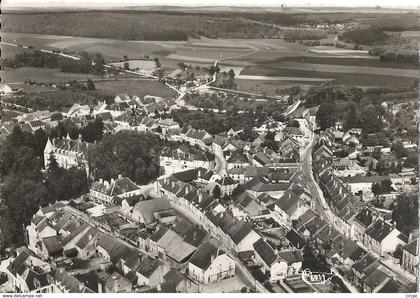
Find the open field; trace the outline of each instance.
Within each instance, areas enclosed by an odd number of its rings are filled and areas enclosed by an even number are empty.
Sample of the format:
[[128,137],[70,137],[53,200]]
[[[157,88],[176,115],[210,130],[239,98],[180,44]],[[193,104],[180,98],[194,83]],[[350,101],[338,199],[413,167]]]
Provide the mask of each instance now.
[[[190,39],[186,41],[130,41],[105,39],[11,33],[7,33],[3,35],[5,41],[45,48],[54,48],[71,53],[76,53],[80,51],[97,52],[102,53],[107,61],[120,62],[126,54],[131,60],[147,55],[151,58],[158,57],[164,67],[170,71],[178,68],[178,62],[185,62],[193,65],[210,66],[216,60],[221,59],[220,65],[223,70],[234,68],[238,79],[243,80],[239,86],[245,86],[244,81],[258,80],[267,82],[273,80],[280,84],[318,84],[323,81],[333,81],[333,83],[360,86],[402,86],[411,84],[412,80],[418,76],[415,66],[401,63],[387,63],[379,61],[377,57],[368,56],[365,51],[354,51],[325,46],[319,47],[310,47],[295,43],[290,43],[280,39]],[[273,84],[265,83],[266,87]]]
[[168,87],[164,84],[154,80],[144,79],[142,80],[129,80],[107,81],[95,82],[96,92],[100,94],[111,95],[116,95],[122,93],[126,93],[131,96],[135,95],[139,96],[150,95],[170,98],[173,97],[173,98],[177,96],[176,92]]
[[58,69],[27,67],[26,67],[11,69],[4,69],[0,71],[2,82],[7,83],[22,83],[28,80],[32,80],[40,82],[54,82],[74,80],[87,80],[88,78],[95,79],[99,79],[101,76],[91,74],[87,74],[71,73],[62,72]]

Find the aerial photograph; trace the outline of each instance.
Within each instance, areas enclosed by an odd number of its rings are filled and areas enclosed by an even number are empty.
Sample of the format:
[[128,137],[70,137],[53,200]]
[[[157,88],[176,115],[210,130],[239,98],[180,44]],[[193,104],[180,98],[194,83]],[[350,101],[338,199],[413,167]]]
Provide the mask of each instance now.
[[393,293],[402,297],[417,297],[419,273],[419,184],[419,90],[420,4],[408,0],[358,1],[251,1],[114,0],[102,1],[4,0],[1,6],[0,113],[0,297],[41,297],[48,294],[129,293],[133,294],[188,293],[332,294]]

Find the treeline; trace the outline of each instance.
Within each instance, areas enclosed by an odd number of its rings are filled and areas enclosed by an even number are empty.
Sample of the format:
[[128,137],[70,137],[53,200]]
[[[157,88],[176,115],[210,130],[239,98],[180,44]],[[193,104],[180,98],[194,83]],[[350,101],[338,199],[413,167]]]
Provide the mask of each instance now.
[[319,40],[327,38],[327,34],[326,31],[322,30],[314,29],[288,29],[284,31],[283,36],[284,40],[289,41],[310,40]]
[[407,63],[415,65],[420,65],[419,60],[419,54],[415,52],[402,54],[404,53],[399,53],[388,51],[390,52],[384,52],[384,53],[380,55],[379,60],[383,62],[394,62]]
[[58,168],[52,159],[52,166],[46,172],[42,172],[43,164],[43,151],[48,137],[41,128],[33,134],[28,132],[22,132],[19,127],[15,127],[12,133],[6,139],[0,149],[0,178],[3,184],[0,194],[0,208],[1,212],[0,223],[0,250],[10,246],[19,246],[24,244],[24,227],[29,224],[32,217],[39,207],[45,206],[58,200],[68,200],[76,198],[88,191],[88,183],[85,170],[76,168],[64,169]]
[[190,37],[198,38],[202,36],[210,38],[278,38],[281,34],[280,30],[272,26],[231,17],[222,17],[191,14],[185,14],[181,17],[178,15],[167,13],[112,12],[69,12],[64,14],[57,13],[7,14],[2,15],[2,32],[10,32],[62,35],[101,38],[111,38],[127,40],[186,40]]
[[386,112],[382,105],[384,96],[389,95],[399,98],[398,90],[404,95],[408,90],[403,89],[399,90],[381,89],[380,88],[364,90],[356,87],[335,86],[329,85],[324,85],[320,86],[314,86],[309,89],[305,97],[305,105],[312,106],[320,105],[317,114],[317,121],[322,130],[335,125],[336,121],[342,121],[344,129],[359,127],[365,136],[371,134],[380,133],[384,127],[383,119],[388,119],[391,125],[395,125],[392,114]]
[[42,95],[24,95],[10,99],[7,101],[15,104],[36,110],[40,110],[61,111],[65,108],[68,108],[72,106],[76,103],[83,105],[95,106],[99,101],[104,101],[108,103],[113,103],[113,97],[109,95],[99,95],[94,91],[78,92],[74,92],[70,90],[60,91],[60,96],[56,96],[50,93],[45,93]]
[[78,73],[82,73],[86,74],[91,73],[102,73],[104,69],[105,62],[103,57],[99,52],[92,56],[85,52],[80,53],[80,60],[76,60],[58,55],[53,53],[49,53],[38,50],[33,50],[15,54],[14,59],[8,58],[2,59],[2,66],[11,68],[28,67],[53,68],[59,68],[61,72]]
[[339,35],[339,39],[344,42],[348,43],[352,43],[362,45],[367,45],[371,46],[385,43],[389,40],[389,35],[384,32],[380,29],[374,28],[358,28],[360,29],[355,29],[347,31]]

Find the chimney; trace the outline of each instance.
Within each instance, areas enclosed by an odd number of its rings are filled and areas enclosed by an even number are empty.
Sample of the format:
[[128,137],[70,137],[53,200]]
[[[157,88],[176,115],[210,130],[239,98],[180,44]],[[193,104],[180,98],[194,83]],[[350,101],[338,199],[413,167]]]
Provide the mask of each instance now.
[[214,261],[215,257],[212,253],[211,256],[211,265]]
[[81,143],[83,141],[82,136],[80,133],[78,136],[78,141]]
[[410,231],[408,238],[408,243],[412,243],[411,242],[413,239],[413,235]]
[[[193,234],[193,240],[196,240],[197,238],[197,231],[194,231]],[[412,235],[411,232],[410,235]]]
[[98,293],[103,293],[103,286],[100,280],[98,283]]
[[332,229],[331,225],[329,225],[328,228],[328,235],[331,235]]
[[175,186],[175,182],[173,180],[171,183],[171,187],[174,188]]
[[118,176],[118,179],[121,179],[122,177],[122,175],[120,173]]
[[160,292],[161,292],[161,284],[158,284],[156,287],[157,291]]
[[115,181],[115,179],[113,178],[111,178],[111,183],[112,185]]

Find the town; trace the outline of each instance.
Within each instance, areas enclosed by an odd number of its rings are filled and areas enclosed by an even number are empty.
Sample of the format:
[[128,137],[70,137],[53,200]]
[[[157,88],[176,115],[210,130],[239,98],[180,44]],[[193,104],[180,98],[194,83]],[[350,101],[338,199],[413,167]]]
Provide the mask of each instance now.
[[[68,67],[81,67],[84,58],[91,72],[100,70],[102,79],[26,81],[19,89],[8,83],[1,83],[0,172],[0,292],[23,293],[345,293],[417,293],[418,271],[418,166],[417,129],[418,103],[412,87],[370,89],[324,83],[308,87],[294,86],[273,92],[243,91],[235,87],[239,80],[233,68],[228,70],[215,58],[207,68],[180,63],[176,71],[166,71],[158,58],[126,59],[118,64],[106,62],[98,52],[94,58],[47,50],[37,45],[23,47],[35,56],[66,61]],[[116,94],[99,94],[100,85],[109,83],[138,84],[137,89],[127,88]],[[300,28],[323,30],[350,30],[353,26],[301,23]],[[33,88],[49,88],[48,94],[57,98],[39,97]],[[150,91],[135,91],[151,83],[163,94]],[[20,44],[9,42],[8,46],[23,48]]]

